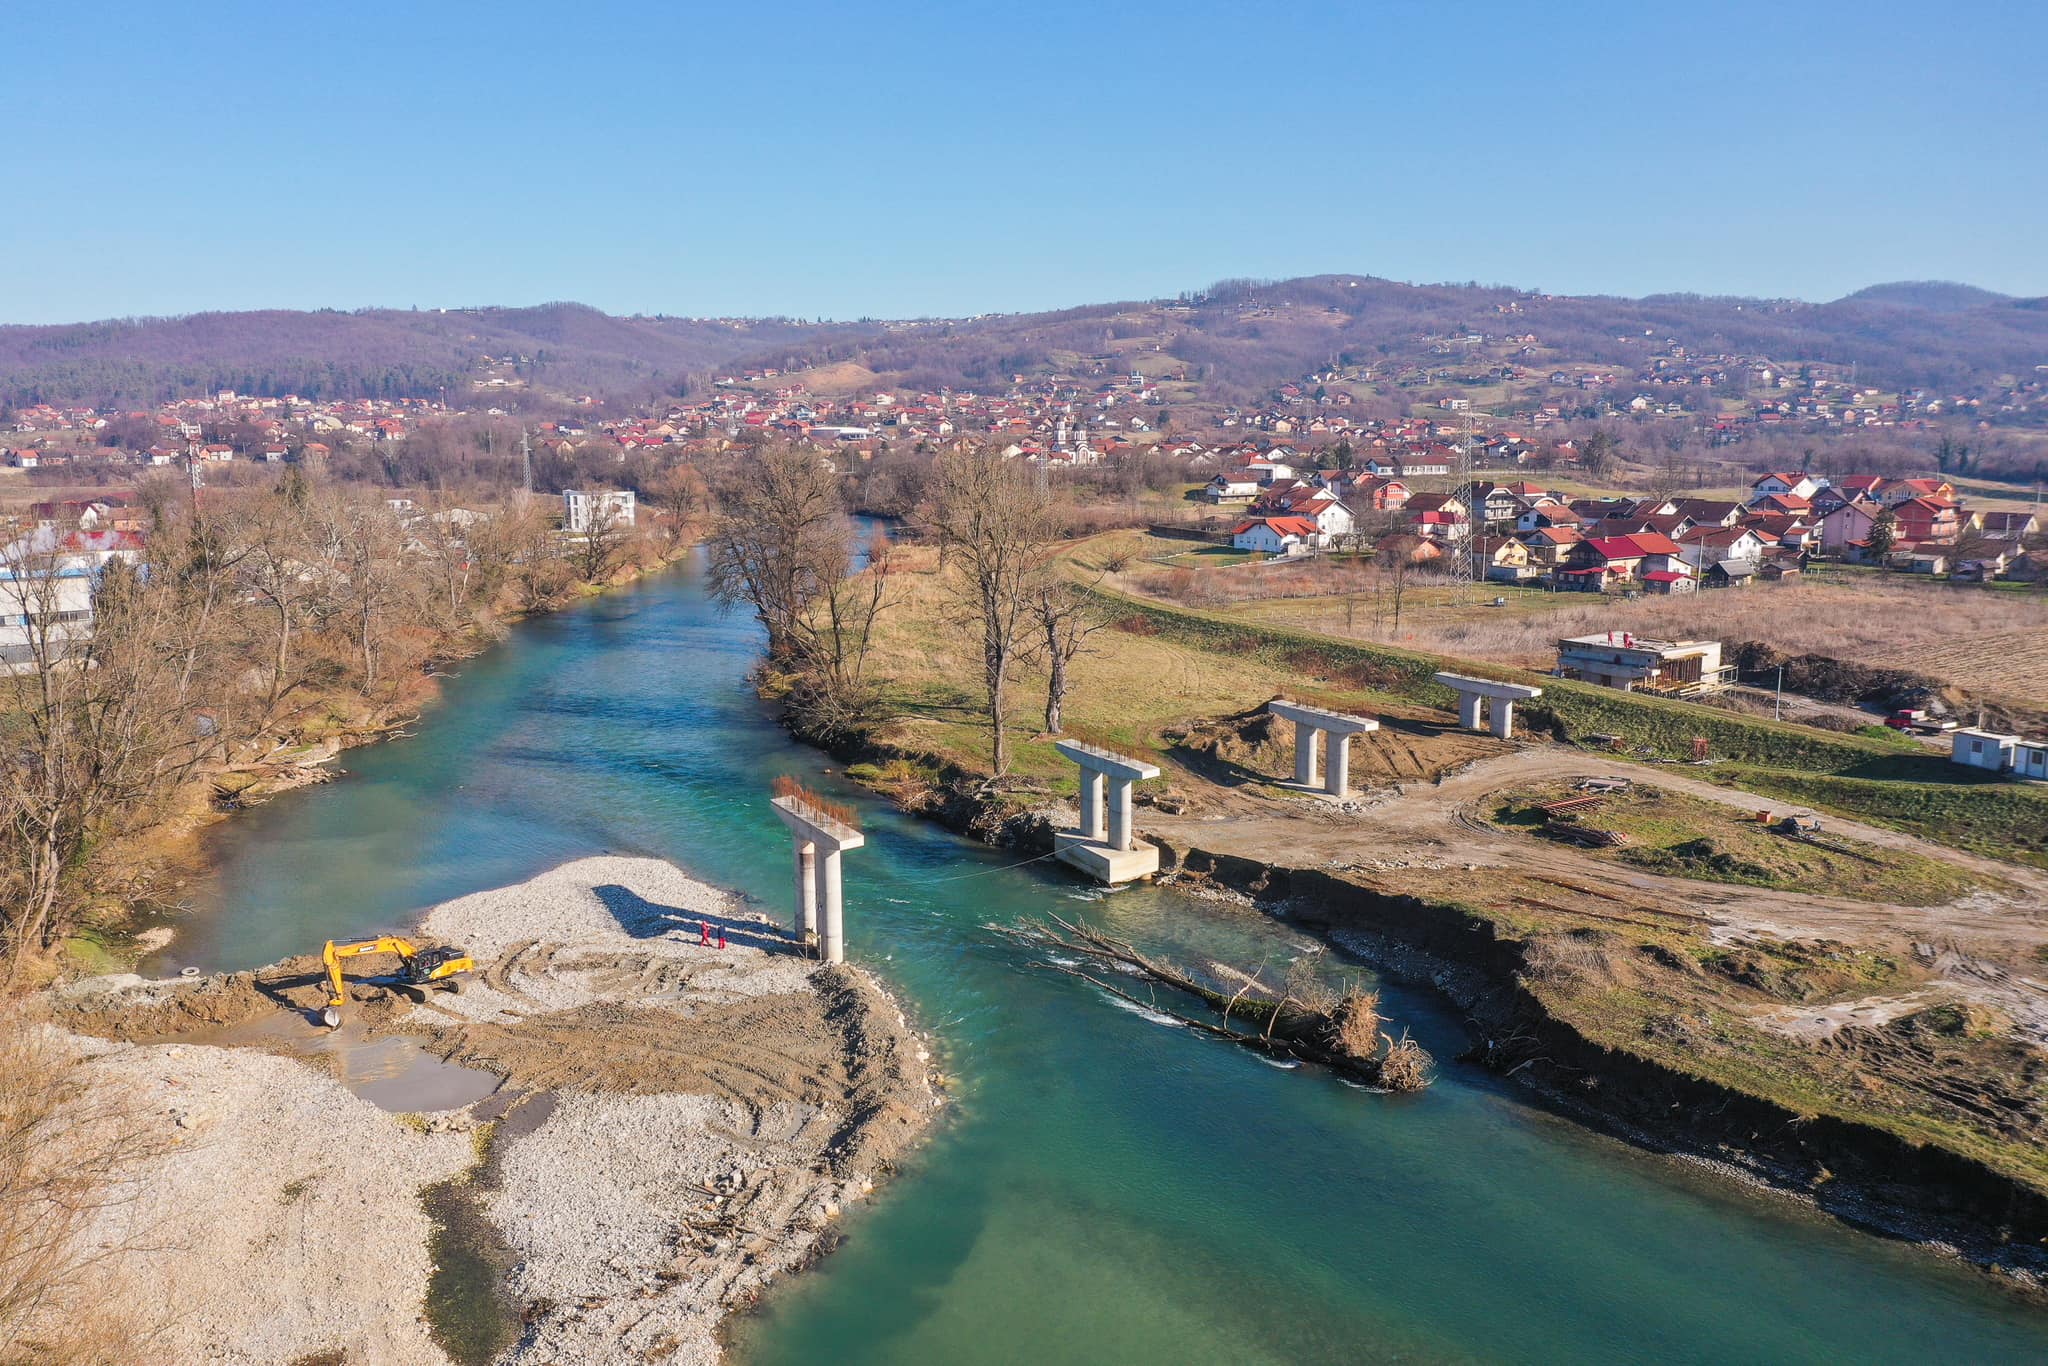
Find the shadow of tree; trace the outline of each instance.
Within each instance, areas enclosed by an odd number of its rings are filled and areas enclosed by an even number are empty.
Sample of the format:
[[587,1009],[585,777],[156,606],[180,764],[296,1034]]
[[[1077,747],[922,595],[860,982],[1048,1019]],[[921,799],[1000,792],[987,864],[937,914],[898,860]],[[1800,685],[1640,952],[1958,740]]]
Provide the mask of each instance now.
[[773,953],[797,954],[803,951],[791,935],[777,928],[756,921],[656,904],[620,884],[602,884],[592,890],[626,933],[636,939],[651,939],[673,934],[689,937],[700,935],[700,925],[709,925],[714,940],[722,930],[729,943],[743,944]]

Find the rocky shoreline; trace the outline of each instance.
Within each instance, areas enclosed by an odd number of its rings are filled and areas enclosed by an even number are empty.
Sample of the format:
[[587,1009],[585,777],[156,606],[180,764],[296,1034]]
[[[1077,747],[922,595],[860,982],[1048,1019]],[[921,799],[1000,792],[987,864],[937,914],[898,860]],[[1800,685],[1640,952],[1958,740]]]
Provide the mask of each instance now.
[[[325,999],[316,965],[300,959],[256,972],[154,983],[127,976],[81,982],[52,996],[52,1017],[102,1074],[136,1094],[139,1117],[172,1140],[93,1227],[96,1241],[144,1247],[101,1263],[95,1293],[131,1307],[166,1359],[249,1363],[319,1358],[389,1362],[718,1360],[721,1321],[830,1245],[843,1208],[862,1200],[923,1135],[941,1103],[928,1043],[879,984],[857,967],[821,965],[731,896],[655,859],[580,859],[517,885],[448,902],[427,915],[422,937],[463,944],[479,962],[461,994],[412,995],[358,981],[334,1035],[309,1022]],[[428,1291],[448,1259],[418,1192],[460,1188],[503,1272],[494,1304],[440,1305]]]

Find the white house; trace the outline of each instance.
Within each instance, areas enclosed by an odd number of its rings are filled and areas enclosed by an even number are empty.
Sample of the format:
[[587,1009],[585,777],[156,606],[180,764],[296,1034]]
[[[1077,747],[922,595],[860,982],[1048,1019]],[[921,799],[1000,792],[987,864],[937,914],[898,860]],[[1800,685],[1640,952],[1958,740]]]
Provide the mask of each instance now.
[[1302,503],[1291,509],[1292,514],[1313,520],[1320,537],[1320,543],[1326,545],[1337,539],[1350,535],[1355,528],[1355,519],[1350,511],[1341,501],[1327,497],[1320,497]]
[[2020,742],[2017,736],[1992,732],[1976,728],[1962,728],[1953,733],[1951,760],[1956,763],[1993,772],[2001,772],[2012,765],[2014,746]]
[[1256,498],[1260,491],[1260,486],[1254,478],[1232,474],[1217,474],[1206,486],[1205,495],[1211,503],[1220,504],[1230,502],[1249,502]]
[[1314,522],[1302,517],[1276,516],[1254,519],[1237,526],[1233,532],[1233,546],[1238,549],[1282,556],[1300,554],[1322,543]]
[[1823,484],[1808,475],[1794,472],[1772,472],[1762,476],[1752,482],[1750,501],[1755,502],[1774,495],[1786,495],[1810,500]]
[[2019,740],[2014,743],[2012,753],[2012,771],[2016,777],[2038,781],[2048,781],[2048,740]]
[[629,490],[573,490],[564,490],[564,529],[573,535],[585,535],[594,527],[632,527],[635,522],[635,494]]

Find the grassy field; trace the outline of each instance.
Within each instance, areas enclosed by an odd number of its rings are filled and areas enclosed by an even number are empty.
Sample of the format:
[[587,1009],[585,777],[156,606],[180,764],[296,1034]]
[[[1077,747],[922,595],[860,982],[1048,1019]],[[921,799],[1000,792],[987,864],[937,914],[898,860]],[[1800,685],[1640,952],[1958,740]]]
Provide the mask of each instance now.
[[1128,574],[1122,587],[1245,622],[1544,670],[1552,666],[1558,637],[1623,629],[1648,638],[1759,641],[1785,654],[1823,654],[1846,662],[1922,672],[1988,699],[2041,708],[2048,699],[2048,593],[1987,591],[1980,586],[1946,586],[1895,575],[1830,571],[1787,582],[1674,597],[1623,598],[1550,592],[1538,587],[1483,583],[1462,591],[1433,576],[1415,576],[1404,589],[1399,628],[1392,623],[1392,589],[1368,564],[1322,559],[1234,574],[1176,578],[1170,569],[1224,566],[1226,559],[1164,558],[1173,542],[1147,536],[1138,543],[1155,567]]
[[[1138,753],[1157,753],[1163,748],[1161,732],[1192,717],[1236,712],[1270,699],[1300,679],[1281,661],[1218,654],[1176,639],[1105,629],[1070,666],[1071,685],[1064,718],[1069,728]],[[878,738],[985,773],[991,764],[991,735],[983,711],[978,640],[965,627],[936,570],[933,551],[914,547],[903,556],[909,568],[898,578],[894,608],[885,615],[875,647],[877,678],[888,717]],[[1076,769],[1038,735],[1046,680],[1041,670],[1024,669],[1013,686],[1013,776],[1065,793],[1077,785]],[[1361,707],[1374,698],[1367,690],[1346,693]]]
[[1687,759],[1696,740],[1705,740],[1715,765],[1700,771],[1716,781],[1899,828],[1968,850],[2048,867],[2048,790],[1991,779],[1958,766],[1935,752],[1905,752],[1889,740],[1832,733],[1666,698],[1629,693],[1386,644],[1343,639],[1105,592],[1100,601],[1124,632],[1178,643],[1203,653],[1271,661],[1296,683],[1384,694],[1447,710],[1455,699],[1431,675],[1450,662],[1471,673],[1539,684],[1545,696],[1522,709],[1529,725],[1561,740],[1582,742],[1595,735],[1619,736],[1624,754],[1639,758]]
[[[1851,840],[1824,831],[1814,840],[1791,837],[1724,805],[1664,789],[1640,785],[1625,794],[1611,796],[1581,817],[1583,825],[1624,836],[1623,847],[1588,847],[1587,854],[1668,876],[1794,891],[1823,890],[1857,899],[1908,905],[1942,905],[1982,886],[1982,881],[1956,865],[1922,855]],[[1545,823],[1540,804],[1580,795],[1568,784],[1550,784],[1502,793],[1492,817],[1497,826],[1541,831]]]

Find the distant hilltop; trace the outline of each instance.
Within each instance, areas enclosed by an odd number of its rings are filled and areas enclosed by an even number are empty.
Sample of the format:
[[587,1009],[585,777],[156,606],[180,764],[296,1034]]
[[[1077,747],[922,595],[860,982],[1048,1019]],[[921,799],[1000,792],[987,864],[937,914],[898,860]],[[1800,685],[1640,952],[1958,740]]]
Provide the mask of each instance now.
[[65,404],[130,409],[222,389],[263,397],[489,399],[506,405],[589,394],[632,402],[701,390],[726,373],[804,374],[922,390],[1007,388],[1019,375],[1086,374],[1142,356],[1149,373],[1177,375],[1220,402],[1242,401],[1328,365],[1407,362],[1429,374],[1466,339],[1513,339],[1507,361],[1523,367],[1621,366],[1633,371],[1644,341],[1685,354],[1724,354],[1855,367],[1860,383],[1958,394],[1989,392],[1999,376],[2030,375],[2048,363],[2048,304],[1945,281],[1881,283],[1828,303],[1668,294],[1637,299],[1568,296],[1479,284],[1409,284],[1361,275],[1325,275],[1277,281],[1234,279],[1167,299],[1102,303],[1047,312],[888,322],[609,315],[579,304],[445,310],[260,311],[46,326],[0,326],[0,405]]
[[1855,303],[1888,304],[1940,312],[1962,312],[1977,308],[2014,302],[2014,297],[1966,284],[1946,281],[1903,281],[1872,285],[1846,296],[1836,303],[1851,304]]

